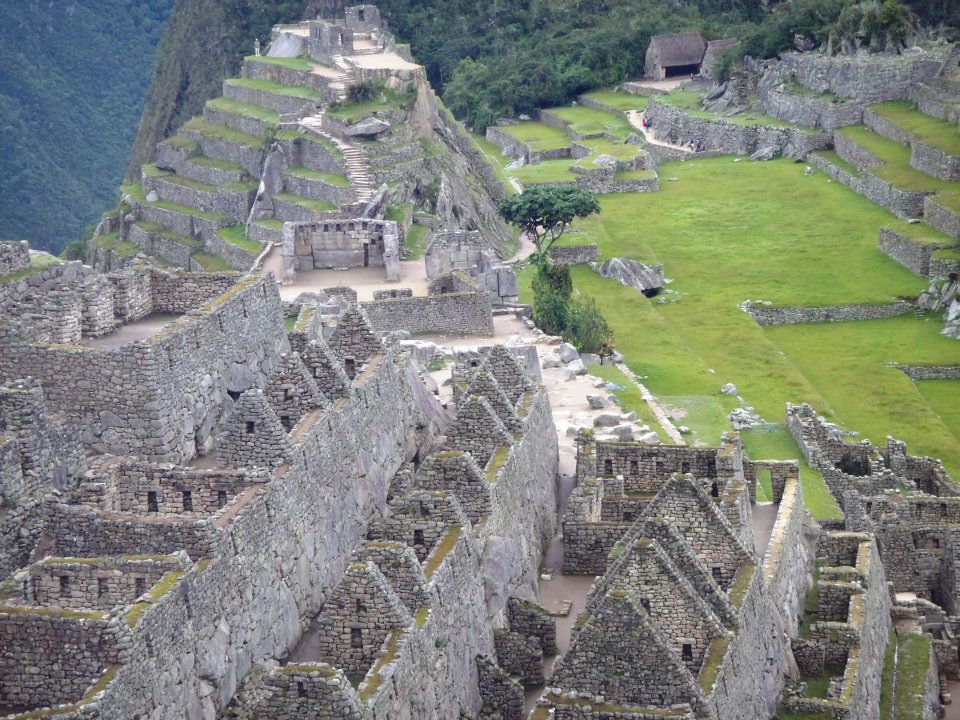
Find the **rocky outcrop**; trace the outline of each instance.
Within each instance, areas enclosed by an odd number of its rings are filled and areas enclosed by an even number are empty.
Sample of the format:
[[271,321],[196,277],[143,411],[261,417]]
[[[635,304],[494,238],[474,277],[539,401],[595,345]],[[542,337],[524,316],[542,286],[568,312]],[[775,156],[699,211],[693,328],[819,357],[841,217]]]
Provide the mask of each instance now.
[[598,266],[594,264],[594,268],[599,274],[616,280],[627,286],[635,289],[648,297],[655,296],[664,285],[663,266],[659,264],[655,265],[646,265],[633,259],[615,258],[610,258]]

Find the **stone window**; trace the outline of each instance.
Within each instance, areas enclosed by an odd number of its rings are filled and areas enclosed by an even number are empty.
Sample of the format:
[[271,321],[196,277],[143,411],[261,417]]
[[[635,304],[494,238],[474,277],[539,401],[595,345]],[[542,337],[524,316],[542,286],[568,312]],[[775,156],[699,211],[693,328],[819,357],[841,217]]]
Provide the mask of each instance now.
[[148,512],[153,513],[159,512],[157,493],[154,491],[148,491],[147,498]]
[[613,464],[611,459],[604,459],[604,475],[609,476],[613,475]]
[[639,473],[638,460],[630,460],[630,473],[635,475]]
[[657,473],[659,474],[664,472],[665,468],[665,464],[662,460],[657,460],[655,463],[655,468]]
[[641,606],[647,611],[645,612],[650,613],[651,609],[650,601],[647,597],[643,597],[639,599]]
[[192,491],[182,491],[182,505],[184,511],[192,512],[194,508],[193,509],[193,504]]
[[227,503],[227,494],[225,490],[219,490],[217,494],[218,501],[218,505],[220,508],[224,507]]
[[279,419],[284,429],[288,432],[292,429],[292,424],[291,419],[289,415],[281,415]]
[[63,596],[69,594],[70,584],[70,579],[68,575],[63,575],[59,577],[60,591],[60,595]]
[[356,598],[356,612],[358,613],[365,612],[367,608],[366,608],[365,604],[361,598]]
[[362,628],[351,628],[351,648],[363,648]]
[[255,421],[246,421],[246,434],[251,434],[255,433],[256,425]]
[[710,458],[707,462],[707,477],[716,477],[716,462],[714,458]]
[[711,496],[714,497],[719,497],[719,492],[718,483],[714,480],[711,485]]
[[422,546],[425,545],[425,542],[423,530],[416,529],[418,530],[414,530],[414,536],[413,541],[414,545]]
[[146,591],[146,578],[142,577],[135,577],[135,596],[138,597],[142,596]]
[[692,644],[685,643],[681,645],[681,650],[682,660],[685,662],[689,662],[693,660]]
[[623,513],[623,520],[626,522],[632,522],[636,520],[636,512],[632,510],[625,510]]
[[98,578],[98,588],[97,593],[98,597],[103,597],[107,594],[108,590],[108,582],[106,578]]
[[865,503],[865,512],[868,516],[871,512],[873,503],[869,501]]
[[284,396],[283,398],[285,402],[286,402],[290,401],[291,397],[291,390],[288,388],[284,388]]
[[681,472],[685,474],[690,472],[690,465],[689,461],[683,461],[681,464]]
[[358,10],[358,20],[361,22],[365,22],[365,10],[361,8],[361,9]]
[[344,367],[348,378],[353,379],[355,375],[356,369],[356,363],[354,357],[344,357]]
[[306,697],[307,694],[304,682],[300,681],[302,682],[297,682],[297,689],[298,697]]
[[722,579],[722,572],[720,566],[714,566],[710,568],[714,580],[718,583],[720,583]]

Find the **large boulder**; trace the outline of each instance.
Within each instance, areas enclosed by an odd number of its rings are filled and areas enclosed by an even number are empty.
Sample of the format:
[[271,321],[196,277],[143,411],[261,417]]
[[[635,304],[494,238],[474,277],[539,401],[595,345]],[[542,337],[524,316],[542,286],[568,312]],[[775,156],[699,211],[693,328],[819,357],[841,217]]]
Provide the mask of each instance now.
[[633,288],[649,297],[654,295],[664,286],[663,266],[659,264],[655,265],[646,265],[633,259],[611,258],[598,265],[593,266],[596,271],[603,276],[614,279],[629,287]]
[[350,137],[371,138],[375,138],[385,133],[390,129],[391,124],[379,118],[371,116],[363,119],[354,124],[347,127],[344,131],[346,135]]

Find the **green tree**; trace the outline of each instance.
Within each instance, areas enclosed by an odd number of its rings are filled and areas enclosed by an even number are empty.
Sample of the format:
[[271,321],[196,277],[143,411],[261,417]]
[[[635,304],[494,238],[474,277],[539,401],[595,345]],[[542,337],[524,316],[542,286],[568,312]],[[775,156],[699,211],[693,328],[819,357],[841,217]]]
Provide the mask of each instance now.
[[568,226],[577,218],[584,218],[601,211],[596,196],[570,185],[558,186],[535,186],[502,202],[499,208],[500,215],[507,221],[521,228],[534,243],[538,257],[546,260],[551,248],[563,234]]

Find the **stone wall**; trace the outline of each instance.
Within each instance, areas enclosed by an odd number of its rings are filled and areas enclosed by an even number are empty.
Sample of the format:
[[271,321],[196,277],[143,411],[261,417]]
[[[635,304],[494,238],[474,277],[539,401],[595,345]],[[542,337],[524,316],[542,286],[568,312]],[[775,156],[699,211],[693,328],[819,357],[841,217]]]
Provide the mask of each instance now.
[[932,254],[940,245],[919,242],[888,228],[881,228],[879,236],[879,249],[898,263],[920,276],[925,277],[930,276],[931,260]]
[[915,305],[904,301],[899,301],[894,303],[880,304],[857,304],[815,307],[773,307],[754,305],[747,308],[747,312],[762,326],[822,322],[842,322],[879,319],[901,316],[913,312]]
[[30,266],[30,260],[29,247],[26,241],[18,242],[0,242],[0,278],[26,268]]
[[822,128],[829,131],[843,126],[861,124],[863,115],[864,103],[857,101],[841,101],[834,97],[826,96],[822,97],[792,93],[787,90],[773,89],[759,93],[757,107],[766,114],[784,121],[814,128]]
[[912,87],[930,80],[939,72],[943,57],[930,52],[912,56],[865,53],[831,56],[820,53],[790,53],[783,56],[783,63],[801,84],[818,92],[830,93],[846,98],[853,98],[865,103],[873,103],[907,98]]
[[771,599],[778,609],[788,635],[795,637],[799,629],[804,610],[804,604],[809,589],[809,580],[815,554],[806,539],[804,529],[805,510],[798,477],[787,480],[778,508],[777,516],[763,560],[763,572]]
[[856,176],[814,153],[807,157],[808,162],[848,187],[889,211],[901,219],[908,220],[925,217],[924,205],[928,193],[902,191],[867,170]]
[[160,276],[153,282],[155,312],[181,312],[195,308],[195,303],[230,283],[231,289],[173,323],[155,337],[110,350],[38,345],[6,346],[0,349],[0,375],[13,376],[23,367],[35,368],[50,403],[63,420],[83,428],[82,441],[86,447],[121,454],[139,453],[149,457],[181,461],[209,448],[213,430],[228,405],[228,392],[239,392],[263,382],[286,344],[279,295],[272,279],[254,274],[237,283],[235,276],[222,276],[208,286],[204,281],[212,277]]
[[928,196],[923,199],[923,219],[931,226],[952,238],[960,241],[960,213],[938,202],[936,196]]
[[428,279],[433,279],[454,270],[464,270],[481,265],[481,258],[487,247],[479,231],[450,231],[435,234],[426,251],[424,259]]
[[458,292],[416,297],[402,297],[371,301],[362,303],[373,328],[379,333],[387,333],[396,330],[404,330],[413,334],[429,333],[494,335],[490,295],[482,289],[478,292]]
[[646,113],[648,118],[652,120],[657,139],[677,145],[699,144],[701,149],[735,155],[748,155],[761,148],[771,147],[785,155],[800,158],[817,149],[826,149],[832,145],[831,133],[760,125],[741,125],[727,122],[721,119],[700,118],[687,115],[683,111],[651,98]]
[[588,244],[586,245],[556,246],[550,249],[550,256],[554,263],[558,265],[571,265],[588,264],[599,261],[599,252],[595,244]]
[[297,271],[318,268],[340,268],[378,266],[384,266],[388,282],[399,280],[399,230],[396,222],[357,218],[351,219],[344,218],[323,221],[286,223],[283,233],[283,282],[292,282]]

